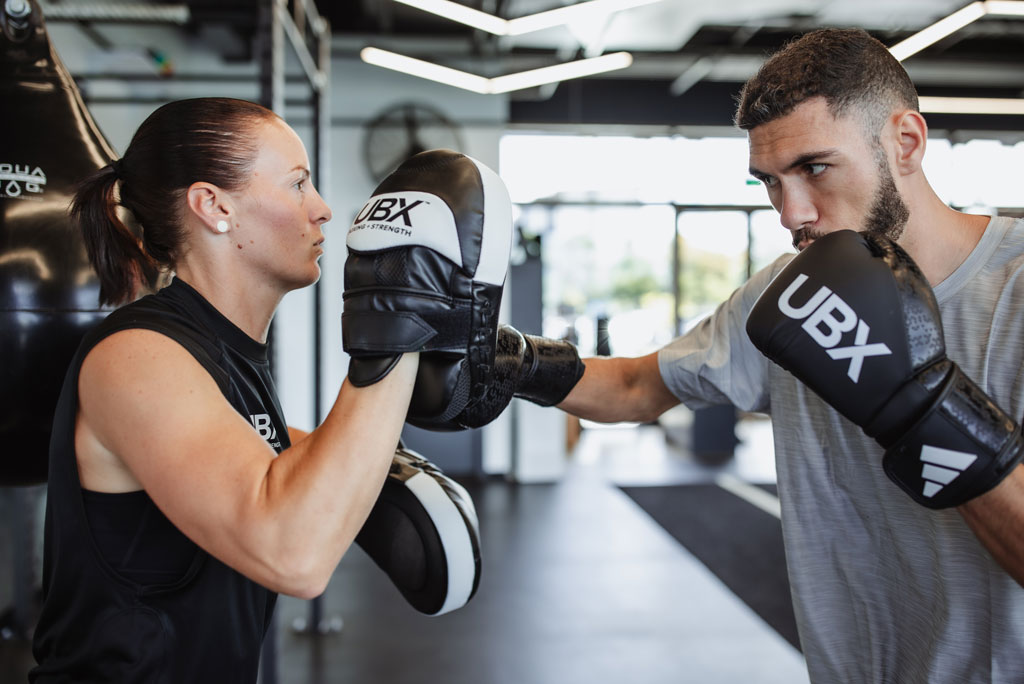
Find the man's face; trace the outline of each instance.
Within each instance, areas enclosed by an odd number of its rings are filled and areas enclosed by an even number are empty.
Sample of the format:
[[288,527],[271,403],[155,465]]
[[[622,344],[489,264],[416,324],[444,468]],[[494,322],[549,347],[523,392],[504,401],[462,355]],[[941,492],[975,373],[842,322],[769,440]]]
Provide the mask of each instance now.
[[901,234],[910,214],[899,194],[883,152],[865,131],[862,123],[854,116],[833,117],[823,98],[813,98],[799,105],[788,115],[757,127],[749,132],[750,173],[765,184],[771,204],[779,212],[782,225],[792,232],[794,246],[800,251],[818,237],[841,229],[868,230],[896,239]]

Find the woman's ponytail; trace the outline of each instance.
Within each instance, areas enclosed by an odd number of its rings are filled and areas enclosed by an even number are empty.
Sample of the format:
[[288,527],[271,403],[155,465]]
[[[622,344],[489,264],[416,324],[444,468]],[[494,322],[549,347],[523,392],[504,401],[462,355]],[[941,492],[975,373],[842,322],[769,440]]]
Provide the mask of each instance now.
[[120,163],[116,162],[95,172],[80,184],[71,205],[71,216],[81,230],[89,259],[100,280],[100,303],[104,305],[116,305],[132,300],[140,284],[152,282],[160,267],[141,247],[140,241],[119,217],[117,208],[116,185],[120,179],[118,169]]

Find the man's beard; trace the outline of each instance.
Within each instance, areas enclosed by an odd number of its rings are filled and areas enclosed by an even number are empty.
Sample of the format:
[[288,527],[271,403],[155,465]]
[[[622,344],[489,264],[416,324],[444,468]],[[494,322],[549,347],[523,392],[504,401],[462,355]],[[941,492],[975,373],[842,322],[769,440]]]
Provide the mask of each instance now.
[[884,158],[879,162],[880,178],[879,186],[876,190],[873,203],[862,229],[863,231],[884,236],[894,241],[898,240],[903,233],[910,216],[909,210],[895,185],[888,162]]
[[[904,202],[896,186],[887,160],[883,157],[878,159],[879,176],[879,185],[876,189],[871,207],[860,230],[883,236],[895,241],[902,235],[909,219],[909,209]],[[802,242],[816,239],[822,236],[802,227],[793,233],[793,246],[798,249]]]

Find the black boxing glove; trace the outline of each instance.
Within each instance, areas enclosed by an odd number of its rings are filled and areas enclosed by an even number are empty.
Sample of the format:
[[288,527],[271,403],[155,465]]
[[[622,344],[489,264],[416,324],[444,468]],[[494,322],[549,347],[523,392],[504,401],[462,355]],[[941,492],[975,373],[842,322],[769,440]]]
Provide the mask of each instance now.
[[432,150],[412,156],[382,182],[354,220],[348,234],[342,331],[343,347],[351,356],[348,374],[351,384],[362,387],[384,378],[404,352],[432,352],[432,365],[420,369],[445,387],[444,404],[436,418],[448,422],[483,395],[493,369],[500,302],[509,260],[512,237],[511,201],[502,181],[490,168],[464,155],[447,150]]
[[795,257],[762,293],[747,318],[746,329],[751,341],[769,358],[793,374],[828,403],[886,449],[882,464],[888,476],[917,502],[932,509],[958,506],[994,487],[1021,461],[1024,445],[1019,426],[946,356],[941,320],[933,292],[916,264],[895,242],[875,234],[840,231],[818,239]]
[[493,421],[507,406],[513,397],[523,398],[543,406],[552,406],[561,402],[581,378],[585,368],[574,345],[569,342],[524,334],[509,325],[500,325],[498,331],[494,370],[483,394],[449,421],[436,418],[447,404],[446,393],[448,385],[442,372],[434,372],[434,354],[422,355],[407,422],[417,426],[434,430],[452,430],[481,427]]

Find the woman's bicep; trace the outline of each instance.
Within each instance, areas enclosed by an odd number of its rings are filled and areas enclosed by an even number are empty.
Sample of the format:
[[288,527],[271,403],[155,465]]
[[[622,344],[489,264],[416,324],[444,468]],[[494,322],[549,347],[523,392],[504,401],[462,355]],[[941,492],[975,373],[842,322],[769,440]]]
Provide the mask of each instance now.
[[79,377],[79,430],[87,429],[98,444],[129,471],[163,512],[188,537],[229,564],[237,564],[239,554],[250,553],[244,549],[246,535],[239,535],[239,528],[258,501],[274,452],[249,424],[226,400],[212,377],[183,347],[161,334],[146,330],[130,330],[111,335],[95,347],[86,358]]

